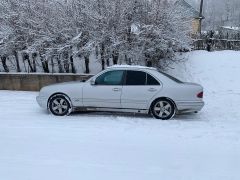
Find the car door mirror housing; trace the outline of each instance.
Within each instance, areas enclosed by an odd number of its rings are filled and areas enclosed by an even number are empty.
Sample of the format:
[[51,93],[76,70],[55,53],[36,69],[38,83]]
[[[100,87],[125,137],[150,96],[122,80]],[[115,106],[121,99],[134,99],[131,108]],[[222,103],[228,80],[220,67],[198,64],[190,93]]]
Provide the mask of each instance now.
[[96,85],[95,80],[96,79],[91,79],[90,82],[91,85]]

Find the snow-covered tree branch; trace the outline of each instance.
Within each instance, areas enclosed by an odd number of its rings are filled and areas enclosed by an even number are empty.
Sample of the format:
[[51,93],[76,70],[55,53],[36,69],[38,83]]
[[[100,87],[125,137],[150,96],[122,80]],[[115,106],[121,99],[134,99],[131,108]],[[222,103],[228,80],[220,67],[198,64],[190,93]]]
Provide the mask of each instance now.
[[174,56],[177,51],[189,48],[190,38],[190,22],[183,13],[175,11],[173,4],[165,0],[155,0],[151,1],[145,0],[94,0],[90,1],[78,0],[2,0],[0,4],[0,54],[1,58],[0,71],[35,72],[79,72],[75,65],[82,61],[84,62],[84,71],[90,74],[89,61],[94,60],[100,64],[102,69],[109,65],[122,63],[133,64],[152,65],[157,67],[164,68],[170,63],[174,62]]

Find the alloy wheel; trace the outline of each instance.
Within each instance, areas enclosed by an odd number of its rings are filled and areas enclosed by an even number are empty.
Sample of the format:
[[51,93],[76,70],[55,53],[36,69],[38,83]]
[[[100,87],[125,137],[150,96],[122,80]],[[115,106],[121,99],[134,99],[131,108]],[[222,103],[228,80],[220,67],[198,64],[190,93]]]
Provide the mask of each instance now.
[[166,120],[171,118],[175,113],[175,111],[174,106],[172,102],[168,100],[159,100],[155,102],[152,107],[152,113],[157,119],[161,119]]
[[67,99],[63,96],[55,96],[57,97],[53,97],[50,101],[49,106],[50,111],[55,115],[59,116],[63,116],[68,114],[70,107],[70,105]]

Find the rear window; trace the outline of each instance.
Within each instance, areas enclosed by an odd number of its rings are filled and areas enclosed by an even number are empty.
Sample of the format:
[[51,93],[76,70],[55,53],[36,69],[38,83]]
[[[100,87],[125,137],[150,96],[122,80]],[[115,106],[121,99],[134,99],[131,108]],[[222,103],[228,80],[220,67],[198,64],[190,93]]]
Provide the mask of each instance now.
[[159,71],[160,73],[172,80],[177,83],[184,83],[182,81],[166,73]]

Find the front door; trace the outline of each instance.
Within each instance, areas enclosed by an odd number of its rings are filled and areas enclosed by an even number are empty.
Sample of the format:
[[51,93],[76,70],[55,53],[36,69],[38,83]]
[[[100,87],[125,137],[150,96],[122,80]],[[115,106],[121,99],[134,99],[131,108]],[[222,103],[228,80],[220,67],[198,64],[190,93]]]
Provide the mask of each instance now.
[[122,84],[124,71],[122,70],[112,70],[104,73],[98,76],[95,80],[95,84],[93,86],[90,82],[86,84],[83,88],[83,105],[86,107],[90,107],[117,108],[121,108],[120,97],[121,97],[122,89]]

